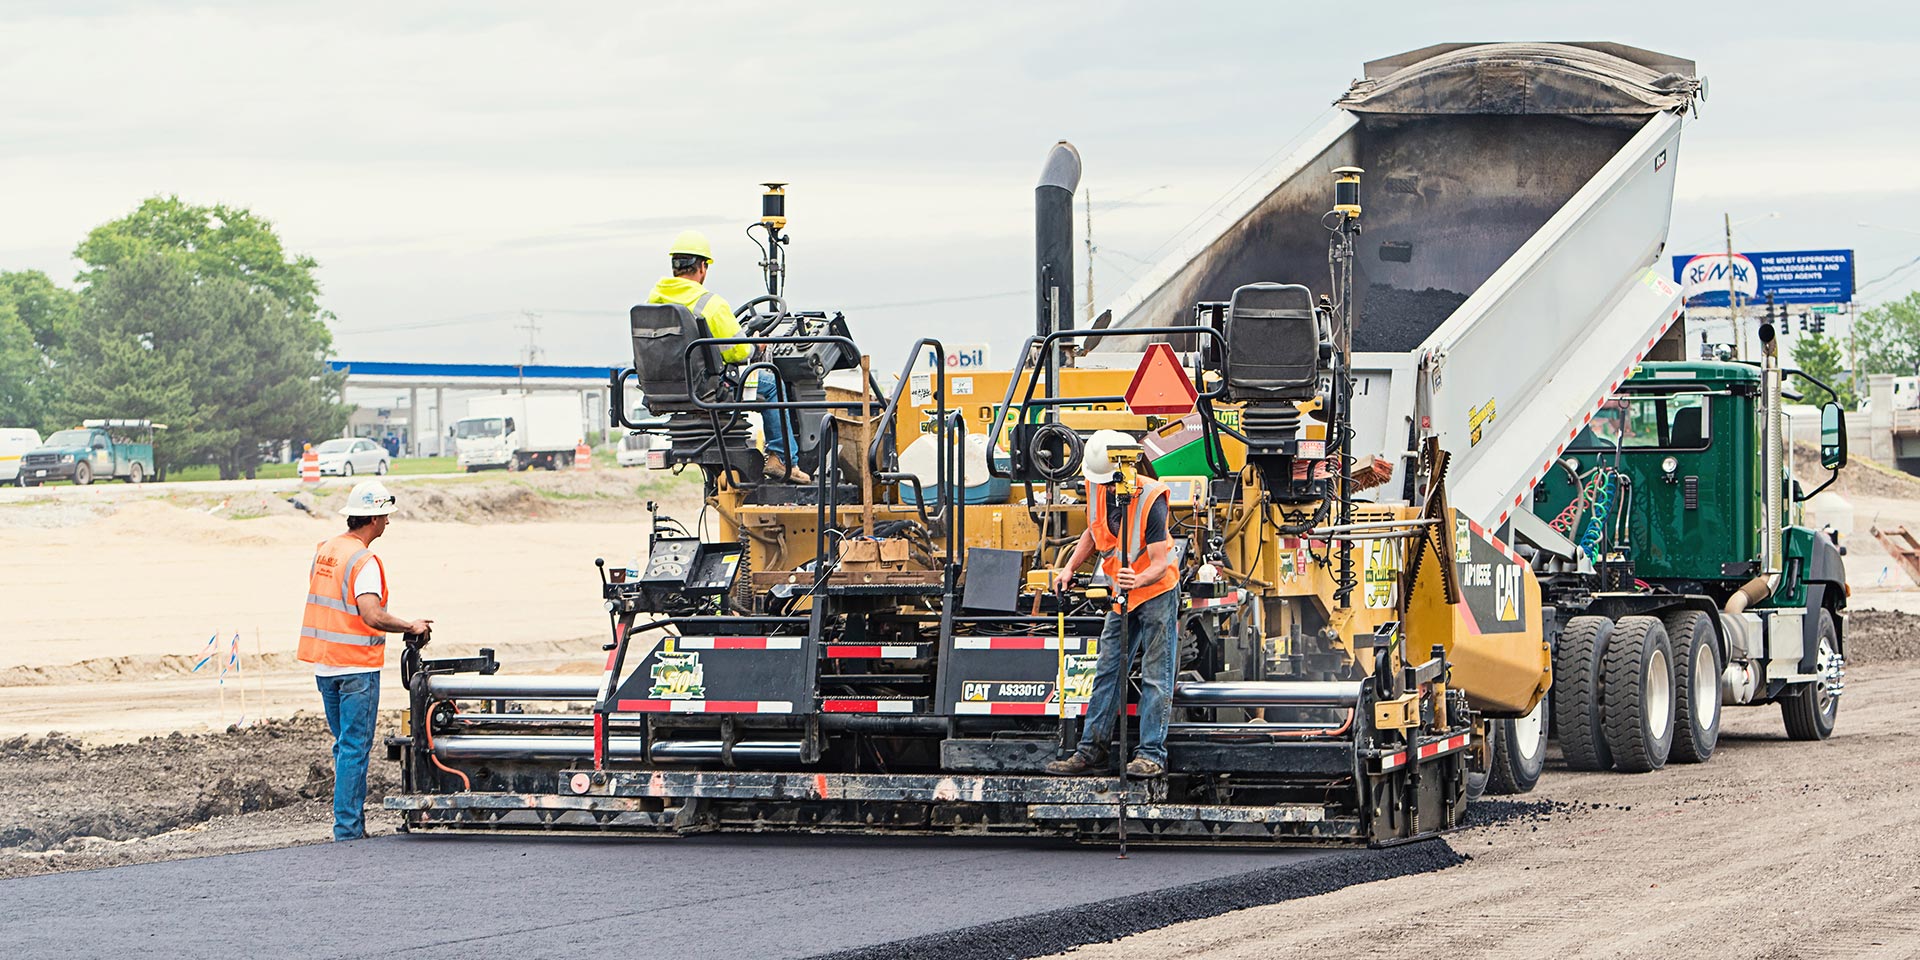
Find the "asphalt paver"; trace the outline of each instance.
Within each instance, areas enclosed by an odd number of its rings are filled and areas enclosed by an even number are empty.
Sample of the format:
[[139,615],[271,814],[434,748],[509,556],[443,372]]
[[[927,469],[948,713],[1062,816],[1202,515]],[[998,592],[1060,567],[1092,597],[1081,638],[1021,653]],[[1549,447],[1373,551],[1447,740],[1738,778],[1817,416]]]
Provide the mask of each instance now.
[[719,837],[638,840],[569,837],[400,835],[362,840],[0,881],[0,940],[13,956],[51,959],[107,956],[471,958],[546,957],[802,958],[822,955],[964,957],[991,943],[999,956],[1021,956],[1151,928],[1166,922],[1452,864],[1456,856],[1441,842],[1390,850],[1134,848],[1124,861],[1110,848],[967,838]]

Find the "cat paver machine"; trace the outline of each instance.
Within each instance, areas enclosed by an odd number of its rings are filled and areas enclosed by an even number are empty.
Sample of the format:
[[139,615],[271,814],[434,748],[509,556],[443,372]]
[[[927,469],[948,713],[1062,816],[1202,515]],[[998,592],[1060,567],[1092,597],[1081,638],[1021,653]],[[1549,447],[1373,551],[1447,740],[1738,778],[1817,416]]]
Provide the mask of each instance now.
[[[767,200],[768,295],[741,307],[741,336],[719,339],[672,305],[632,308],[633,366],[613,382],[637,381],[653,418],[622,425],[655,432],[662,467],[700,471],[709,524],[656,516],[644,566],[599,571],[610,627],[601,677],[508,677],[491,657],[405,661],[408,729],[390,742],[404,785],[388,802],[412,829],[1017,833],[1158,842],[1404,842],[1453,827],[1483,784],[1524,791],[1539,774],[1535,756],[1512,749],[1549,688],[1553,615],[1527,562],[1503,536],[1540,463],[1674,323],[1679,291],[1649,272],[1665,232],[1683,96],[1648,93],[1652,67],[1611,51],[1498,44],[1400,58],[1349,93],[1340,122],[1288,162],[1266,196],[1300,208],[1311,182],[1318,208],[1279,218],[1264,200],[1243,212],[1275,244],[1318,234],[1320,280],[1301,270],[1188,293],[1175,308],[1161,286],[1127,295],[1122,322],[1073,329],[1071,205],[1081,160],[1065,143],[1050,153],[1037,190],[1037,320],[1011,371],[950,373],[938,339],[920,340],[890,385],[872,376],[843,316],[789,309],[781,293],[782,193]],[[1182,609],[1165,777],[1048,777],[1043,765],[1073,749],[1085,718],[1102,619],[1116,598],[1097,575],[1055,592],[1048,576],[1085,527],[1082,442],[1096,429],[1128,430],[1142,442],[1120,458],[1123,477],[1150,470],[1169,486]],[[1584,91],[1613,110],[1584,173],[1490,185],[1480,230],[1421,223],[1417,194],[1387,193],[1361,214],[1362,164],[1386,166],[1385,176],[1485,176],[1489,161],[1515,163],[1501,131],[1539,140],[1594,121],[1567,116],[1568,97],[1446,100],[1437,90],[1474,80]],[[1451,283],[1476,293],[1456,310],[1385,318],[1425,328],[1418,350],[1365,354],[1366,302],[1395,303],[1361,223],[1388,226],[1391,244],[1450,235]],[[749,415],[787,418],[812,484],[776,483],[762,476]],[[1146,283],[1167,286],[1221,250],[1186,251]],[[1608,70],[1642,83],[1637,103],[1593,75]],[[753,362],[729,369],[718,353],[742,342],[756,348]],[[783,401],[752,400],[761,373],[780,378]],[[1514,369],[1515,344],[1537,350],[1536,369]],[[1545,317],[1537,305],[1560,289],[1569,300]],[[1409,70],[1429,79],[1412,87],[1391,81]]]

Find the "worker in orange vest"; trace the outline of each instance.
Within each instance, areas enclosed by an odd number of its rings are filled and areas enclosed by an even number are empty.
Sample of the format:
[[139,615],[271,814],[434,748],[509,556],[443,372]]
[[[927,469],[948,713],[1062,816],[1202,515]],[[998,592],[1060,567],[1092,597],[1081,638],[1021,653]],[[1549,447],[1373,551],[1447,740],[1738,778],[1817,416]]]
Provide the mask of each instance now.
[[380,480],[368,480],[355,484],[341,513],[347,517],[347,531],[319,544],[313,562],[298,648],[298,659],[315,664],[316,680],[334,744],[334,840],[350,840],[365,837],[364,813],[367,770],[378,710],[380,670],[384,666],[386,633],[395,631],[424,638],[430,634],[432,620],[405,620],[388,612],[389,592],[382,562],[369,548],[386,531],[396,500]]
[[[1128,776],[1148,778],[1164,775],[1166,760],[1165,740],[1171,718],[1177,654],[1178,574],[1173,558],[1168,486],[1143,475],[1122,516],[1114,481],[1118,468],[1109,451],[1118,446],[1140,447],[1137,440],[1119,431],[1101,430],[1088,439],[1081,468],[1087,491],[1087,527],[1062,568],[1055,573],[1055,589],[1065,591],[1073,571],[1098,552],[1100,568],[1115,590],[1115,606],[1107,613],[1100,638],[1096,672],[1079,745],[1071,756],[1047,764],[1046,772],[1058,775],[1083,775],[1104,770],[1117,715],[1125,702],[1127,663],[1137,655],[1142,688],[1140,707],[1140,741],[1124,770]],[[1121,557],[1122,523],[1126,524],[1126,557]]]

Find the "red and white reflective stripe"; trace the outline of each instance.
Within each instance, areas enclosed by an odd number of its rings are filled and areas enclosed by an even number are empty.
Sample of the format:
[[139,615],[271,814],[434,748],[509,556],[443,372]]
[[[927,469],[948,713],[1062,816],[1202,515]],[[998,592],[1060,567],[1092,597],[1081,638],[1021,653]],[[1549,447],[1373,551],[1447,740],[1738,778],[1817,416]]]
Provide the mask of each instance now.
[[829,644],[824,647],[827,658],[911,659],[923,656],[918,646],[913,645],[845,644]]
[[1190,609],[1203,609],[1211,607],[1240,603],[1244,600],[1246,595],[1244,591],[1237,589],[1224,596],[1213,598],[1198,598],[1190,601]]
[[639,700],[621,700],[616,702],[615,710],[619,712],[706,713],[749,713],[790,714],[794,712],[792,701],[776,701],[754,700],[742,701],[720,700],[687,700],[643,699]]
[[1469,519],[1469,527],[1474,533],[1487,541],[1503,554],[1509,561],[1517,564],[1523,563],[1522,559],[1494,534],[1488,531],[1477,523]]
[[799,637],[731,637],[723,636],[706,638],[700,637],[682,637],[676,641],[679,648],[697,650],[799,650],[804,639]]
[[821,701],[821,711],[828,713],[910,713],[914,711],[914,702],[909,699],[826,699]]
[[[1442,754],[1453,752],[1466,747],[1470,741],[1470,734],[1460,734],[1448,738],[1419,746],[1417,750],[1418,758],[1423,761]],[[1405,765],[1407,761],[1407,752],[1403,750],[1381,758],[1380,765],[1381,772],[1387,772]]]
[[[963,701],[955,705],[955,713],[967,715],[1028,716],[1058,716],[1061,712],[1058,703],[1042,702],[995,702]],[[1085,711],[1085,703],[1070,702],[1066,706],[1065,715],[1071,717],[1081,716]]]
[[[1057,650],[1061,648],[1057,637],[1026,636],[1022,637],[956,637],[953,642],[955,649],[968,650]],[[1085,639],[1081,637],[1067,637],[1066,649],[1080,649]]]

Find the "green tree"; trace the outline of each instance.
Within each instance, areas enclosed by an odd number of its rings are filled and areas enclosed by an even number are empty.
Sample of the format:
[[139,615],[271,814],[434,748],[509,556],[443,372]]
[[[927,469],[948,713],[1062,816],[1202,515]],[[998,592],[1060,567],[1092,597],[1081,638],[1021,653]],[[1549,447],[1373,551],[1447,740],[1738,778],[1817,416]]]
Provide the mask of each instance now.
[[317,264],[311,257],[288,255],[271,223],[247,210],[224,205],[200,206],[186,203],[176,196],[148,198],[130,215],[94,228],[74,253],[88,267],[78,279],[89,286],[105,271],[152,251],[161,251],[184,258],[193,276],[199,279],[227,278],[241,281],[252,289],[268,291],[283,301],[295,317],[320,318],[318,283],[313,274]]
[[1858,367],[1857,374],[1864,389],[1865,375],[1879,373],[1910,376],[1920,371],[1920,291],[1914,291],[1902,299],[1887,302],[1864,310],[1858,317],[1854,327],[1854,350]]
[[34,271],[0,272],[0,426],[29,426],[45,432],[67,424],[56,420],[55,414],[60,405],[62,380],[55,366],[55,356],[78,315],[79,294],[56,286],[44,273]]
[[1791,350],[1794,366],[1811,377],[1833,388],[1842,406],[1847,409],[1855,409],[1857,405],[1850,379],[1843,375],[1846,367],[1842,346],[1837,339],[1822,333],[1804,333],[1794,338]]
[[97,415],[142,417],[169,424],[157,451],[167,465],[213,463],[224,479],[249,475],[281,443],[337,434],[351,409],[338,399],[344,378],[324,365],[332,344],[311,257],[289,255],[269,222],[240,207],[191,205],[175,197],[153,197],[128,216],[95,228],[74,253],[88,267],[79,277],[86,288],[80,319],[66,334],[65,408]]

